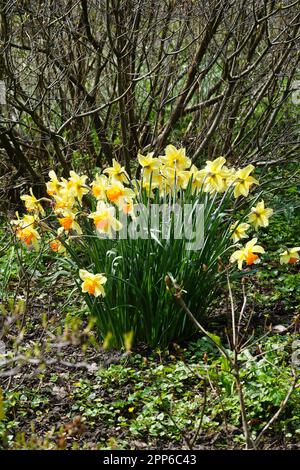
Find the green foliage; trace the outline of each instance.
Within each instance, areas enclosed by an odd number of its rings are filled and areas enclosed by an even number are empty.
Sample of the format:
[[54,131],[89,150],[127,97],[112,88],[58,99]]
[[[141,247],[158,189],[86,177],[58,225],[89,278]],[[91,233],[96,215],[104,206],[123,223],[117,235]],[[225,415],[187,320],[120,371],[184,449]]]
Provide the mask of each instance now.
[[[200,396],[192,398],[192,392],[184,393],[185,385],[193,383],[197,387],[193,371],[188,369],[183,363],[179,362],[168,366],[153,364],[150,370],[147,366],[141,367],[139,371],[134,368],[121,366],[112,366],[107,370],[101,370],[96,379],[97,383],[92,386],[92,394],[89,382],[80,382],[75,385],[73,396],[81,401],[82,405],[74,405],[73,409],[82,412],[92,426],[100,418],[110,425],[115,425],[116,429],[127,428],[132,436],[142,436],[146,434],[150,436],[163,438],[168,436],[180,441],[181,435],[181,430],[192,424],[191,413],[198,412],[202,400]],[[106,404],[106,394],[111,394],[113,401]],[[123,388],[128,389],[128,395],[124,397]],[[99,390],[104,394],[102,399],[98,394]],[[141,366],[137,356],[134,361]]]
[[[100,368],[94,377],[74,380],[70,377],[70,386],[65,397],[64,412],[64,420],[69,422],[76,416],[80,416],[89,433],[101,429],[96,448],[109,448],[113,444],[119,448],[129,448],[133,440],[147,440],[148,444],[160,442],[183,442],[185,438],[193,438],[203,411],[205,385],[207,392],[207,399],[199,441],[203,441],[213,433],[220,432],[217,446],[222,447],[228,445],[228,436],[239,445],[243,443],[238,398],[234,384],[234,379],[226,363],[209,340],[201,337],[197,342],[193,343],[187,351],[182,351],[177,359],[166,353],[156,355],[145,358],[138,354],[134,354],[121,363],[104,368]],[[297,336],[293,335],[281,336],[276,335],[265,338],[242,354],[240,360],[241,376],[244,386],[246,408],[252,434],[254,438],[277,410],[285,396],[292,380],[291,369],[291,343]],[[53,407],[53,387],[59,388],[59,374],[54,373],[48,379],[48,384],[41,389],[37,387],[4,393],[5,419],[0,426],[5,445],[12,446],[22,438],[17,434],[21,421],[34,419],[36,423],[42,423],[46,415],[50,417]],[[280,433],[283,439],[289,440],[300,433],[300,392],[298,387],[294,392],[281,417],[271,429],[271,433]],[[58,426],[52,436],[52,441],[60,436],[61,430]],[[36,440],[41,438],[40,434],[34,435]]]

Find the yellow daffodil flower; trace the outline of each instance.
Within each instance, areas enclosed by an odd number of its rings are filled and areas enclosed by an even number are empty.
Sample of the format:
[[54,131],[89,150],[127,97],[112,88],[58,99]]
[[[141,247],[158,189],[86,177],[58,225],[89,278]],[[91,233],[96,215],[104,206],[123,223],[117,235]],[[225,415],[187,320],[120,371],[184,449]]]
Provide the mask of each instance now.
[[273,213],[273,209],[269,208],[265,208],[264,202],[262,199],[257,205],[257,206],[252,208],[250,213],[248,217],[248,221],[253,225],[256,230],[260,227],[267,227],[269,224],[269,219],[272,215]]
[[66,248],[65,247],[61,242],[59,239],[54,239],[50,241],[49,240],[49,245],[52,251],[58,253],[64,253],[66,252]]
[[249,174],[254,170],[255,167],[251,164],[250,164],[245,167],[245,168],[237,170],[235,174],[233,175],[231,180],[235,187],[234,192],[234,197],[237,198],[240,196],[248,197],[249,191],[253,184],[258,184],[258,181]]
[[246,238],[248,238],[248,236],[245,232],[249,229],[250,225],[246,223],[241,223],[237,222],[233,224],[232,224],[230,228],[230,232],[233,231],[231,237],[231,238],[235,244],[236,243],[240,240]]
[[58,179],[56,174],[52,169],[49,173],[49,174],[50,182],[49,180],[46,184],[47,192],[50,196],[52,196],[58,193],[61,187],[61,184]]
[[108,206],[104,201],[99,201],[97,205],[97,210],[89,215],[88,217],[92,219],[99,233],[107,234],[111,239],[112,235],[112,230],[117,231],[122,230],[122,225],[115,217],[115,208],[112,206]]
[[222,192],[226,189],[224,183],[224,174],[223,167],[226,161],[225,157],[220,157],[212,161],[206,161],[206,167],[199,171],[198,179],[203,178],[204,192],[212,193],[218,192]]
[[45,214],[45,212],[42,206],[39,201],[34,195],[31,187],[30,189],[30,195],[22,195],[20,199],[24,201],[26,209],[28,212],[32,212],[37,214],[41,214],[43,217]]
[[191,176],[189,171],[179,171],[177,172],[176,173],[176,185],[185,190],[187,187]]
[[107,187],[106,190],[106,196],[109,201],[118,204],[121,199],[125,197],[132,197],[134,196],[134,192],[129,188],[124,187],[122,183],[118,182],[112,182],[112,184]]
[[73,194],[69,192],[60,191],[60,193],[53,196],[55,201],[54,208],[54,213],[59,214],[66,210],[71,211],[74,209],[75,203],[75,198]]
[[167,167],[175,168],[177,170],[185,170],[191,166],[191,160],[187,157],[186,156],[186,152],[184,148],[176,149],[176,147],[172,145],[168,145],[165,150],[165,155],[159,157],[159,160]]
[[298,262],[299,262],[300,256],[299,257],[300,247],[295,247],[293,248],[289,248],[282,253],[280,255],[280,264],[294,264]]
[[87,186],[86,185],[86,181],[88,177],[84,175],[79,175],[74,172],[75,171],[70,171],[70,178],[68,179],[67,190],[68,188],[71,192],[79,201],[81,204],[83,196],[89,192],[89,190]]
[[151,177],[143,178],[142,182],[138,181],[134,181],[135,194],[138,195],[141,189],[145,190],[147,195],[149,199],[154,198],[154,192],[157,188],[161,197],[165,197],[165,195],[170,194],[174,190],[174,186],[171,188],[168,183],[167,178],[161,173],[165,171],[166,167],[162,167],[160,172],[156,171],[151,174]]
[[94,181],[91,184],[92,192],[93,196],[97,199],[105,199],[106,197],[106,193],[105,193],[108,186],[108,178],[104,175],[99,175],[97,174]]
[[29,228],[18,229],[16,233],[17,238],[18,238],[28,247],[32,244],[35,250],[39,250],[39,244],[38,239],[40,239],[40,235],[38,234],[37,230],[32,227],[27,227]]
[[82,292],[87,293],[96,297],[100,296],[105,297],[105,291],[103,285],[107,282],[107,278],[102,274],[94,274],[82,269],[79,270],[79,275],[81,279],[83,282],[81,286],[82,290]]
[[159,170],[161,163],[158,158],[153,158],[153,152],[150,152],[145,156],[139,153],[138,155],[138,159],[140,166],[141,164],[143,171],[142,169],[143,178],[148,177],[154,172]]
[[37,251],[39,247],[39,242],[40,236],[36,229],[35,230],[35,225],[37,220],[35,216],[33,215],[26,214],[23,218],[19,219],[18,213],[16,213],[17,217],[17,220],[13,220],[12,223],[17,238],[21,241],[29,248],[31,244]]
[[129,177],[125,170],[125,168],[120,165],[114,158],[113,161],[113,166],[105,169],[102,173],[108,174],[110,179],[114,181],[117,181],[123,183],[129,182]]
[[71,230],[75,231],[78,234],[82,234],[82,231],[79,225],[76,221],[74,212],[73,212],[69,210],[64,210],[62,213],[63,217],[59,218],[58,219],[59,222],[61,226],[58,233],[62,233],[63,231],[67,233]]
[[230,260],[231,263],[237,262],[238,264],[238,268],[241,270],[245,261],[248,266],[258,263],[260,261],[259,256],[255,253],[263,253],[266,251],[260,245],[256,245],[257,241],[257,238],[253,238],[252,240],[246,243],[245,247],[241,249],[236,251],[231,255]]

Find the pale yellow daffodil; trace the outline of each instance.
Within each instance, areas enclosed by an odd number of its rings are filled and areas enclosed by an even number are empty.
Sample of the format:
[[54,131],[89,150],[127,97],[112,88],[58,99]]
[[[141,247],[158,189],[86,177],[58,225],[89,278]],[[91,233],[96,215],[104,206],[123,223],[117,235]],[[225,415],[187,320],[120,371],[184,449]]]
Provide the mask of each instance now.
[[30,189],[30,195],[22,195],[20,199],[24,201],[26,209],[29,212],[40,214],[43,216],[45,215],[45,212],[42,206],[39,201],[34,195],[31,187]]
[[256,253],[263,253],[266,251],[260,245],[256,245],[257,241],[257,238],[253,238],[253,239],[246,243],[245,247],[238,250],[233,253],[230,258],[230,262],[232,263],[237,262],[238,264],[238,268],[241,270],[245,261],[248,266],[258,263],[260,261],[259,257]]
[[134,206],[133,199],[129,197],[125,197],[120,201],[119,206],[119,207],[123,212],[124,214],[129,215],[133,218],[135,217],[134,214]]
[[86,181],[88,177],[85,175],[79,175],[73,171],[70,171],[70,178],[68,179],[67,188],[79,201],[81,204],[83,196],[89,192],[89,188],[86,185]]
[[252,208],[248,218],[249,223],[253,225],[256,230],[260,227],[267,227],[269,224],[269,219],[273,214],[273,209],[269,208],[265,208],[265,205],[263,200],[256,205],[257,206]]
[[192,178],[192,191],[195,192],[199,191],[201,188],[203,184],[205,177],[205,175],[194,165],[193,164],[190,170],[190,175]]
[[178,170],[174,168],[168,167],[164,167],[162,170],[162,174],[164,177],[168,186],[174,191],[174,188],[181,189],[186,189],[187,186],[190,179],[191,175],[189,171],[182,170]]
[[115,218],[115,208],[112,206],[108,206],[104,201],[99,201],[97,205],[97,211],[90,213],[88,217],[92,219],[98,232],[108,235],[111,239],[112,235],[112,231],[118,231],[122,229],[122,223]]
[[61,191],[57,194],[53,195],[54,201],[55,201],[54,206],[54,213],[59,214],[66,210],[73,211],[74,208],[76,204],[74,194],[69,191],[59,190]]
[[121,200],[125,197],[133,197],[134,193],[132,189],[126,187],[121,183],[117,181],[116,182],[112,182],[106,189],[106,196],[109,201],[118,204],[120,200]]
[[228,188],[232,186],[232,182],[234,178],[234,176],[236,172],[234,168],[228,168],[228,167],[224,165],[222,168],[222,172],[221,174],[223,181],[223,188],[221,192],[225,192]]
[[100,296],[105,297],[105,291],[103,285],[107,282],[107,278],[102,274],[94,274],[82,269],[79,270],[79,275],[81,279],[83,282],[81,286],[82,290],[82,292],[87,293],[96,297]]
[[52,251],[56,253],[64,253],[66,252],[66,248],[65,247],[59,239],[53,239],[49,241],[49,245]]
[[114,181],[117,181],[123,183],[128,183],[129,181],[129,177],[125,170],[125,168],[120,165],[114,158],[113,161],[113,166],[105,169],[103,172],[104,174],[108,174],[110,179]]
[[232,239],[234,243],[236,243],[240,240],[249,237],[246,232],[249,229],[250,225],[246,223],[242,223],[236,222],[230,226],[230,232],[232,232],[231,239]]
[[282,253],[280,255],[280,264],[294,264],[298,262],[299,262],[300,256],[299,257],[300,247],[295,247],[293,248],[289,248]]
[[106,190],[109,184],[108,179],[105,175],[99,175],[97,174],[94,181],[91,184],[92,192],[93,196],[97,199],[105,199],[106,197]]
[[52,169],[49,173],[49,175],[50,181],[46,182],[47,193],[51,196],[53,196],[59,192],[61,188],[61,183],[58,179],[56,174]]
[[16,213],[17,217],[17,220],[13,220],[12,223],[17,238],[25,244],[28,249],[32,245],[36,251],[39,249],[39,242],[40,236],[38,232],[35,228],[35,225],[37,221],[36,216],[27,214],[25,214],[23,218],[20,219],[18,213]]
[[235,174],[232,176],[231,180],[234,185],[234,197],[237,198],[241,196],[247,197],[251,188],[253,184],[258,184],[258,182],[254,177],[250,176],[250,174],[254,169],[255,168],[251,163],[244,168],[237,170]]
[[150,176],[151,174],[159,170],[161,163],[158,158],[154,158],[153,156],[153,152],[150,152],[145,156],[139,153],[138,155],[138,159],[139,163],[142,167],[142,174],[143,178],[151,177]]
[[226,161],[225,157],[219,157],[212,161],[206,161],[206,167],[199,171],[198,179],[203,178],[204,192],[212,193],[219,192],[223,192],[226,188],[224,184],[224,176],[223,167]]
[[76,220],[76,216],[75,213],[69,210],[66,210],[62,211],[62,217],[58,218],[58,220],[61,226],[58,232],[60,235],[63,231],[67,233],[72,230],[76,232],[78,234],[82,234],[82,232],[81,228]]
[[159,159],[166,167],[170,167],[175,169],[178,170],[185,170],[191,166],[191,160],[186,156],[186,152],[184,148],[176,149],[176,147],[172,145],[168,145],[165,150],[165,155],[159,157]]

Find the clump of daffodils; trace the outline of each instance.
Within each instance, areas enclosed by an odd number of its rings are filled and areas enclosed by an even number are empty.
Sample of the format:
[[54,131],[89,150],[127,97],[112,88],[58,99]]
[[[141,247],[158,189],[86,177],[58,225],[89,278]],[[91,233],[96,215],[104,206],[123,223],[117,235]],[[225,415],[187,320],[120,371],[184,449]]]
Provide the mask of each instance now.
[[[165,283],[165,273],[172,273],[184,287],[184,291],[191,311],[196,312],[199,322],[217,293],[217,288],[229,266],[242,270],[251,270],[265,252],[265,248],[259,240],[261,231],[268,227],[273,211],[262,198],[254,199],[254,193],[259,182],[255,175],[255,167],[251,165],[236,169],[228,165],[223,156],[208,161],[201,167],[195,166],[184,149],[168,145],[162,155],[139,152],[135,163],[139,164],[135,177],[130,177],[123,165],[114,159],[110,166],[94,174],[93,178],[71,171],[68,178],[59,177],[54,171],[50,171],[46,187],[47,197],[37,198],[32,190],[22,197],[26,211],[22,217],[17,213],[12,225],[16,238],[28,249],[51,250],[59,258],[64,257],[70,266],[77,284],[83,293],[85,301],[95,319],[100,338],[116,347],[125,346],[134,339],[154,347],[168,345],[171,341],[188,338],[194,328],[186,319],[176,304],[171,302]],[[180,206],[184,215],[180,224],[185,232],[185,203],[190,208],[200,205],[203,210],[204,237],[202,246],[188,251],[185,237],[178,237],[174,225],[166,239],[163,233],[164,225],[152,227],[141,222],[139,207],[152,209],[153,204],[165,207]],[[300,247],[290,248],[284,247],[280,254],[280,263],[289,265],[299,263]],[[188,212],[190,228],[198,235],[201,228]]]
[[[41,238],[37,227],[42,228],[43,234],[48,233],[48,245],[53,252],[67,254],[69,241],[80,240],[84,235],[84,221],[90,221],[96,234],[112,238],[114,234],[122,229],[122,225],[117,216],[120,212],[129,217],[134,218],[134,206],[139,200],[141,194],[146,194],[149,200],[158,196],[164,201],[188,190],[193,196],[203,194],[212,200],[219,194],[230,193],[233,205],[237,199],[247,197],[254,186],[260,184],[253,174],[255,166],[249,165],[239,169],[229,168],[224,157],[219,157],[212,161],[208,160],[203,168],[199,169],[186,154],[185,149],[168,145],[163,155],[155,157],[153,151],[145,155],[139,152],[137,159],[140,166],[139,179],[131,179],[122,165],[113,159],[112,166],[96,174],[93,181],[88,182],[88,177],[71,171],[69,178],[59,178],[54,171],[50,171],[46,189],[49,198],[37,199],[30,189],[30,194],[22,196],[27,212],[21,219],[17,213],[17,219],[12,222],[16,237],[29,248],[39,249]],[[259,262],[259,255],[264,253],[264,248],[257,243],[257,237],[251,238],[244,246],[239,244],[245,239],[250,238],[251,231],[267,227],[274,210],[265,206],[262,199],[240,220],[234,220],[228,215],[229,223],[227,233],[231,245],[236,248],[230,258],[230,263],[236,263],[239,269]],[[105,295],[104,286],[107,280],[105,274],[92,272],[80,269],[79,276],[82,281],[82,291],[96,297]],[[280,263],[294,263],[298,261],[300,248],[292,248],[283,252],[280,257]],[[50,228],[45,209],[42,205],[43,200],[50,206],[56,221]]]

